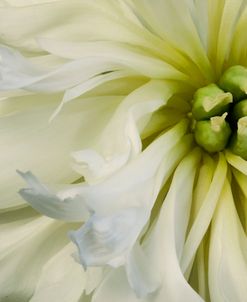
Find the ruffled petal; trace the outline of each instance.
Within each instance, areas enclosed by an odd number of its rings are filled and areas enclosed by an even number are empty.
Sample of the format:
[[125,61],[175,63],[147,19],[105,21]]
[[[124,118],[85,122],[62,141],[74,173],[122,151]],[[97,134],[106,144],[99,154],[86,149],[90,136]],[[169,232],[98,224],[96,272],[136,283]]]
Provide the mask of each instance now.
[[[193,187],[197,165],[200,159],[200,152],[197,150],[190,153],[180,164],[176,170],[170,189],[157,220],[147,236],[144,240],[140,251],[141,255],[140,259],[132,258],[130,263],[131,267],[127,267],[127,275],[122,268],[111,271],[96,291],[93,297],[93,302],[104,301],[134,301],[158,302],[166,300],[171,301],[203,301],[188,284],[182,274],[179,264],[179,259],[182,252],[188,220],[188,215],[182,215],[190,210]],[[143,275],[140,273],[138,264],[142,257],[146,257],[148,261],[142,265],[144,271],[142,271]],[[160,287],[155,293],[153,292],[146,296],[148,289]],[[133,287],[135,292],[139,295],[139,300],[133,293],[131,286]],[[130,268],[134,275],[130,277]],[[144,289],[145,281],[148,283]],[[155,277],[151,274],[155,273]]]
[[46,214],[51,217],[57,219],[61,219],[65,221],[85,221],[88,217],[88,211],[83,201],[80,197],[68,198],[63,199],[59,197],[59,192],[57,195],[53,193],[47,188],[39,182],[35,176],[30,172],[25,173],[18,171],[18,172],[29,185],[29,188],[19,190],[19,193],[22,197],[24,199],[28,202],[39,212]]
[[[136,156],[141,152],[142,144],[140,135],[150,119],[152,115],[152,113],[160,107],[165,105],[169,99],[174,93],[179,91],[178,86],[172,83],[168,83],[164,81],[155,81],[153,80],[129,94],[118,107],[115,113],[98,140],[94,150],[89,149],[80,151],[73,153],[76,162],[75,169],[84,176],[88,183],[98,181],[111,174]],[[142,118],[142,123],[139,122]]]

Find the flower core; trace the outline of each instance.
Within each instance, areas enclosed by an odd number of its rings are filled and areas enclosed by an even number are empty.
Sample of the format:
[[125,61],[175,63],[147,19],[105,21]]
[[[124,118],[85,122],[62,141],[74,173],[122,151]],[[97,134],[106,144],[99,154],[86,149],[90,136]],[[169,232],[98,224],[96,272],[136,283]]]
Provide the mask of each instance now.
[[246,160],[247,158],[247,69],[241,66],[233,66],[227,69],[220,79],[218,85],[214,84],[210,84],[197,90],[193,96],[192,110],[193,130],[195,139],[198,145],[208,152],[212,153],[222,151],[226,148],[229,148],[235,154],[240,156]]

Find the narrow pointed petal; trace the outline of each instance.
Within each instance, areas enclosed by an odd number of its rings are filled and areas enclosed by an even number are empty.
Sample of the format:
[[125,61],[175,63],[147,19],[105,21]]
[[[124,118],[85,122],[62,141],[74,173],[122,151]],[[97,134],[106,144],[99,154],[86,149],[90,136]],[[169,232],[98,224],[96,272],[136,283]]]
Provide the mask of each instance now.
[[189,266],[190,263],[195,255],[200,243],[202,240],[205,234],[213,216],[227,175],[227,166],[223,154],[220,153],[218,163],[213,175],[212,181],[208,189],[208,191],[203,201],[200,209],[197,215],[190,231],[187,237],[182,256],[181,265],[183,272],[185,272]]
[[150,240],[147,254],[150,259],[162,276],[163,281],[161,289],[158,293],[156,299],[149,301],[163,301],[167,299],[171,301],[203,301],[189,285],[183,275],[180,266],[180,259],[182,254],[183,246],[185,239],[185,235],[188,223],[188,216],[184,214],[190,212],[193,185],[197,164],[199,159],[197,154],[195,152],[185,158],[177,169],[174,176],[170,189],[160,213],[157,223],[153,231],[150,235]]
[[244,302],[246,299],[247,291],[246,287],[247,279],[247,247],[246,236],[241,224],[235,207],[233,198],[228,180],[225,183],[216,213],[213,220],[211,232],[209,263],[209,285],[211,301],[214,302],[229,301]]
[[247,161],[246,161],[242,158],[239,156],[234,154],[229,151],[225,151],[225,155],[228,162],[228,163],[242,173],[246,175],[247,175]]

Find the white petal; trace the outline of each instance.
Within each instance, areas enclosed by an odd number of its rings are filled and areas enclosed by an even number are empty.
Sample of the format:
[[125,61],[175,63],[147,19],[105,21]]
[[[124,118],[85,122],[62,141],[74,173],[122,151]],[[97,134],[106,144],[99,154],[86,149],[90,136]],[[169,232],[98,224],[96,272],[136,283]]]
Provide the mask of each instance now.
[[216,207],[226,178],[227,172],[227,166],[223,155],[221,153],[219,156],[218,164],[215,170],[212,181],[208,189],[208,191],[203,201],[200,209],[194,221],[186,240],[181,261],[181,266],[184,273],[189,266],[190,262],[191,262],[204,235],[210,223]]
[[56,254],[46,263],[42,269],[42,273],[30,302],[42,302],[46,301],[61,302],[75,302],[79,301],[82,294],[84,290],[86,282],[86,274],[81,267],[71,256],[75,247],[72,244],[68,244],[63,248]]
[[[1,268],[0,279],[0,287],[1,285],[0,298],[1,301],[6,301],[7,297],[9,301],[28,301],[34,290],[41,273],[42,269],[46,262],[68,243],[68,239],[66,233],[70,226],[57,222],[45,217],[32,217],[33,215],[28,214],[25,219],[22,214],[17,221],[13,221],[13,213],[7,214],[1,214],[1,220],[8,216],[6,223],[1,226],[1,242],[4,243],[4,249],[1,244],[0,253],[0,264]],[[24,208],[19,211],[26,211]],[[6,246],[5,242],[9,242]]]
[[136,295],[129,285],[128,282],[124,269],[121,267],[122,268],[115,269],[106,276],[103,281],[100,285],[96,290],[93,296],[92,301],[93,302],[110,302],[114,301],[121,302],[142,302],[147,301],[149,302],[149,300],[144,300],[136,297]]
[[[101,215],[111,214],[120,209],[131,207],[138,207],[144,204],[147,206],[151,197],[151,207],[159,191],[163,179],[172,172],[173,167],[180,156],[190,148],[191,142],[191,137],[185,137],[181,142],[181,148],[174,153],[173,161],[167,163],[165,167],[159,165],[167,152],[174,152],[172,149],[184,135],[187,130],[188,123],[185,119],[177,125],[158,139],[137,158],[118,173],[109,178],[104,182],[92,185],[73,185],[69,188],[59,191],[56,195],[52,194],[34,178],[29,183],[30,188],[21,191],[22,196],[35,208],[46,215],[67,220],[76,221],[80,218],[85,217],[85,204],[92,212],[96,212]],[[74,204],[75,209],[69,207]],[[158,178],[157,179],[155,184],[154,178]],[[145,194],[143,191],[143,186],[145,189]],[[114,201],[118,199],[117,203]]]
[[149,260],[139,243],[136,243],[131,252],[128,258],[126,265],[126,271],[127,277],[131,287],[135,292],[138,298],[145,298],[149,294],[153,293],[160,287],[161,283],[161,277],[154,268],[150,265]]
[[[108,40],[111,41],[119,41],[148,47],[154,50],[155,46],[149,43],[146,36],[140,29],[140,24],[136,26],[137,20],[133,17],[133,13],[127,7],[126,3],[116,2],[106,0],[87,1],[73,0],[69,2],[59,1],[52,3],[56,1],[47,1],[46,5],[40,3],[40,5],[32,5],[31,1],[26,1],[26,5],[21,8],[7,7],[0,10],[0,32],[3,43],[30,51],[41,51],[35,39],[36,37],[41,36],[71,41],[91,40],[100,41]],[[14,5],[25,2],[24,0],[18,1],[11,0]],[[30,22],[35,14],[35,22]],[[24,20],[29,20],[28,24]]]
[[151,231],[146,243],[145,244],[145,248],[150,265],[154,266],[157,271],[157,274],[161,274],[162,280],[161,289],[158,291],[157,296],[149,301],[164,301],[165,298],[168,301],[203,301],[190,286],[186,281],[182,273],[180,266],[180,259],[182,254],[184,241],[185,241],[186,230],[188,226],[190,209],[192,200],[193,182],[194,184],[196,170],[200,157],[197,149],[193,151],[181,163],[176,170],[169,192],[165,200],[156,224]]
[[[171,95],[179,88],[169,83],[162,81],[150,81],[150,82],[139,88],[126,97],[120,105],[98,140],[95,150],[84,150],[74,153],[74,156],[77,162],[76,170],[82,174],[88,182],[92,182],[97,181],[112,173],[118,169],[131,159],[141,152],[142,145],[139,133],[143,130],[151,117],[152,112],[158,109],[160,106],[165,105]],[[137,122],[146,115],[145,123],[138,127]]]
[[247,161],[242,158],[239,156],[234,154],[229,151],[225,151],[225,155],[228,162],[228,163],[242,173],[246,175],[247,175]]
[[0,176],[0,181],[2,185],[0,189],[1,199],[0,210],[23,205],[23,202],[17,193],[23,184],[15,169],[24,170],[33,170],[47,183],[70,183],[81,177],[71,169],[71,160],[70,156],[71,152],[79,148],[91,146],[93,140],[101,130],[122,98],[118,96],[96,97],[85,99],[79,99],[67,105],[65,110],[49,125],[48,120],[60,101],[60,95],[52,96],[32,95],[26,96],[10,98],[0,101],[0,122],[1,140],[0,145],[1,149],[0,156],[1,167]]
[[24,179],[28,184],[30,188],[22,189],[18,192],[22,197],[24,199],[32,205],[37,211],[56,219],[61,219],[67,221],[82,221],[86,220],[88,216],[88,212],[84,202],[80,197],[68,198],[63,199],[59,198],[59,196],[54,194],[50,190],[40,183],[32,173],[28,172],[24,173],[18,172]]
[[[176,171],[168,194],[164,203],[159,217],[155,225],[151,230],[149,235],[144,240],[142,254],[140,259],[131,258],[127,272],[134,274],[128,278],[131,286],[127,284],[127,277],[123,269],[114,269],[104,280],[93,296],[93,302],[121,301],[129,301],[134,302],[143,301],[147,302],[176,301],[192,301],[201,302],[203,301],[188,284],[182,274],[179,264],[179,256],[184,238],[188,221],[188,215],[186,215],[190,208],[193,185],[197,165],[200,158],[198,151],[194,151],[184,159]],[[144,298],[138,299],[131,288],[132,286],[137,293],[143,295],[155,285],[161,285],[158,291],[149,295]],[[142,266],[144,269],[142,276],[141,270],[138,265],[142,260],[143,257],[149,259]],[[156,275],[156,281],[153,275],[154,271]],[[146,289],[142,288],[146,284]]]
[[135,207],[137,208],[129,208],[116,213],[114,215],[102,216],[93,215],[89,221],[79,230],[70,233],[70,237],[79,249],[81,262],[85,268],[88,266],[100,266],[108,264],[114,267],[117,267],[123,264],[131,246],[133,246],[143,226],[146,222],[148,218],[145,207],[144,209]]
[[[82,53],[79,59],[72,60],[52,70],[45,71],[38,66],[32,64],[30,59],[24,57],[18,52],[6,47],[0,47],[0,54],[1,58],[0,73],[3,79],[0,86],[1,89],[6,90],[25,88],[32,91],[47,92],[57,92],[65,90],[88,80],[92,77],[105,72],[120,70],[130,71],[129,75],[136,73],[140,75],[158,79],[178,80],[187,81],[190,79],[164,62],[158,59],[149,56],[144,52],[138,51],[134,48],[129,49],[127,45],[120,45],[112,43],[96,42],[91,42],[82,46]],[[59,44],[57,49],[61,49]],[[73,45],[71,47],[73,52]]]
[[236,25],[241,14],[247,3],[243,0],[228,0],[223,3],[219,1],[209,0],[208,3],[208,16],[209,32],[208,51],[208,55],[211,61],[214,65],[216,75],[219,77],[225,67],[225,63],[229,57],[229,51],[233,44],[233,41],[232,41],[235,30]]
[[[135,170],[129,173],[129,178],[122,182],[117,180],[119,175],[115,174],[108,182],[110,191],[106,191],[107,187],[103,182],[102,189],[98,184],[96,192],[92,191],[88,198],[88,204],[95,212],[86,225],[76,232],[72,233],[72,239],[77,245],[79,249],[81,261],[84,266],[97,265],[104,265],[108,264],[114,267],[122,266],[127,260],[127,268],[129,281],[138,295],[142,296],[157,289],[158,283],[151,269],[149,272],[149,280],[144,274],[151,268],[147,267],[142,271],[140,264],[135,263],[136,255],[131,252],[135,242],[140,235],[149,218],[151,209],[163,183],[169,178],[174,168],[190,147],[190,137],[186,137],[177,145],[164,157],[161,165],[155,173],[155,176],[145,179],[151,169],[150,164],[155,166],[154,157],[152,161],[147,156],[139,169],[135,166]],[[136,175],[137,179],[132,179],[134,172]],[[118,181],[116,186],[112,183]],[[136,278],[140,279],[138,284]],[[128,187],[124,188],[127,182]],[[156,152],[156,157],[158,156],[158,152]],[[150,282],[149,286],[146,282]]]
[[[163,1],[159,0],[155,0],[151,2],[147,0],[140,1],[133,1],[135,4],[135,8],[137,12],[151,30],[161,37],[167,43],[173,46],[177,50],[185,56],[189,57],[196,65],[207,79],[212,80],[212,70],[199,36],[197,28],[193,21],[187,1],[182,1],[179,6],[172,0]],[[198,77],[202,76],[196,71]],[[194,64],[190,64],[192,69]],[[177,23],[173,21],[177,19]],[[195,9],[199,9],[196,6]]]
[[230,301],[242,302],[246,301],[247,291],[246,285],[247,281],[247,245],[246,236],[243,229],[236,210],[229,182],[227,180],[223,189],[219,204],[213,220],[210,239],[209,266],[209,285],[211,301],[213,302]]

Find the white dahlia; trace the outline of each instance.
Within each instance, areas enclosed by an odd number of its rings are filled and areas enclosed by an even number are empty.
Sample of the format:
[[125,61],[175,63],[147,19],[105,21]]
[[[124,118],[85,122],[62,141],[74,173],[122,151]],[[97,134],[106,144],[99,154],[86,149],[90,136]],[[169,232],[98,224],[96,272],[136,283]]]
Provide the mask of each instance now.
[[[0,235],[0,302],[219,302],[245,302],[247,298],[247,84],[247,0],[0,0],[0,7],[0,160],[1,164]],[[23,178],[28,185],[23,190]]]

